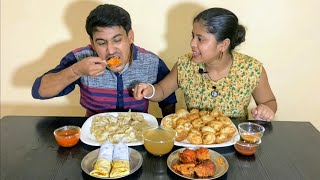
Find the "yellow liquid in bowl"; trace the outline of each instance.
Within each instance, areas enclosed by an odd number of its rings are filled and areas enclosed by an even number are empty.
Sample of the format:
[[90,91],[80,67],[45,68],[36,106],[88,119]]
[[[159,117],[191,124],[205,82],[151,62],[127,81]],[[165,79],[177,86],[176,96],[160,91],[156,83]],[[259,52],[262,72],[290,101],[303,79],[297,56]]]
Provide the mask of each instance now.
[[143,133],[144,141],[144,145],[147,151],[152,154],[157,156],[162,155],[169,153],[172,149],[174,145],[175,130],[167,130],[159,128],[155,128],[155,129],[148,130]]

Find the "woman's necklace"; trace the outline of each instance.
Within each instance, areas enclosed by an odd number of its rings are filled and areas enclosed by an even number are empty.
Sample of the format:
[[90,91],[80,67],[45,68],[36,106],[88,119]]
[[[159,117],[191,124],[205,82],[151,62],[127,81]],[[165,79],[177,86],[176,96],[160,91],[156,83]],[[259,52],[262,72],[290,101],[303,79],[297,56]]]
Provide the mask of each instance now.
[[[216,97],[219,95],[220,95],[220,94],[215,85],[212,86],[211,96],[215,98]],[[213,81],[210,76],[210,75],[209,71],[207,74],[209,79],[211,80],[209,81]]]
[[211,93],[211,94],[212,97],[216,97],[221,94],[219,92],[216,88],[216,86],[212,86],[212,90],[213,89]]
[[[216,86],[217,85],[213,85],[212,87],[211,96],[215,98],[216,97],[220,95],[220,94]],[[206,72],[208,73],[206,73],[210,81],[217,82],[218,80],[216,81],[211,78],[210,73],[207,69],[206,67]],[[220,79],[226,78],[229,74],[230,72],[230,68],[231,69],[233,64],[233,60],[232,59],[230,67],[228,71],[228,74],[225,76]]]

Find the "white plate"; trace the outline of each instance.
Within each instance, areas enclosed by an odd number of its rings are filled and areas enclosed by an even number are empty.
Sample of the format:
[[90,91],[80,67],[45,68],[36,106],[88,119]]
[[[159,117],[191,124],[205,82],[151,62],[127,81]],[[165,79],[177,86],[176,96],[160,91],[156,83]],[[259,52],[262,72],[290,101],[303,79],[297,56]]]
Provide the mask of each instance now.
[[[101,179],[118,179],[129,175],[133,173],[138,170],[141,166],[143,161],[142,155],[136,150],[131,148],[129,148],[129,154],[130,172],[129,174],[121,177],[112,178],[108,178],[98,177],[92,176],[93,177]],[[91,176],[90,172],[93,170],[94,163],[95,163],[99,154],[99,149],[95,149],[97,150],[92,151],[85,156],[82,160],[81,163],[81,167],[85,173],[86,173]]]
[[[182,149],[178,149],[170,154],[167,159],[167,165],[170,170],[177,175],[187,179],[198,180],[211,179],[215,179],[220,177],[225,174],[228,170],[229,166],[228,161],[225,159],[226,158],[217,152],[209,149],[210,156],[210,160],[215,163],[216,169],[216,170],[213,176],[202,178],[198,177],[195,175],[191,177],[187,176],[185,176],[177,172],[176,172],[172,169],[172,165],[177,164],[179,161],[179,153],[183,152],[186,148],[180,148]],[[222,164],[220,164],[218,163],[219,159],[222,160]],[[197,148],[189,148],[194,150]]]
[[[187,147],[193,148],[198,147],[212,148],[225,147],[229,146],[234,145],[236,141],[232,140],[235,139],[233,138],[239,135],[237,129],[233,136],[229,139],[230,140],[223,143],[217,144],[211,144],[207,145],[201,144],[200,145],[192,144],[187,140],[184,140],[180,142],[176,141],[175,140],[174,145],[178,146]],[[236,128],[234,124],[232,125]]]
[[237,128],[234,124],[233,122],[232,125],[236,130],[236,131],[233,136],[229,139],[229,141],[223,143],[217,144],[211,144],[207,145],[201,144],[200,145],[192,144],[186,139],[180,142],[176,141],[175,140],[174,145],[183,147],[187,147],[194,148],[199,147],[212,148],[225,147],[230,146],[235,144],[234,137],[237,137],[235,136],[239,135]]
[[[120,112],[110,112],[108,113],[102,113],[94,115],[88,118],[82,126],[81,129],[80,140],[84,143],[93,146],[100,146],[102,143],[96,141],[95,137],[91,133],[90,131],[92,122],[93,119],[98,116],[102,116],[111,115],[117,117],[119,113]],[[158,123],[156,118],[150,114],[144,113],[138,113],[143,115],[145,120],[148,122],[151,127],[158,127]],[[126,145],[131,146],[136,146],[144,144],[142,143],[144,142],[140,141],[139,142],[125,143]]]

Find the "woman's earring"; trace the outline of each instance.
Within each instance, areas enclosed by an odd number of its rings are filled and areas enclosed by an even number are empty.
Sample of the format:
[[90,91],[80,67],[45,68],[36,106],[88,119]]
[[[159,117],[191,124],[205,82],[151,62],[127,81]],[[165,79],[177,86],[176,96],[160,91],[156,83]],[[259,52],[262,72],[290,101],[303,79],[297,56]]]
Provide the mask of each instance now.
[[220,62],[222,59],[223,55],[223,51],[220,51],[219,58]]

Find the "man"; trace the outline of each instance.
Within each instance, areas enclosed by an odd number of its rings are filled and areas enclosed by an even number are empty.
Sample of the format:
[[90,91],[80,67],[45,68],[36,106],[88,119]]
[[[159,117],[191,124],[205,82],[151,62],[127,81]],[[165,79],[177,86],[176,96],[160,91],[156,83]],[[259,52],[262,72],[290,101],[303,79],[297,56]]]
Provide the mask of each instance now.
[[[160,58],[154,54],[133,44],[134,40],[134,33],[131,27],[131,19],[129,13],[122,8],[114,5],[107,4],[100,5],[91,11],[86,21],[86,30],[90,38],[91,45],[73,50],[63,57],[59,65],[54,68],[35,80],[32,89],[32,96],[37,99],[47,99],[66,95],[75,89],[75,85],[79,85],[80,89],[80,103],[87,111],[86,115],[90,116],[98,113],[111,111],[115,112],[126,111],[147,112],[149,102],[147,97],[141,100],[135,100],[131,90],[136,84],[141,82],[153,84],[158,82],[166,76],[169,72],[168,68]],[[175,112],[176,97],[174,93],[167,98],[159,103],[163,116]],[[116,57],[121,59],[121,63],[115,66],[109,66],[105,60]]]

